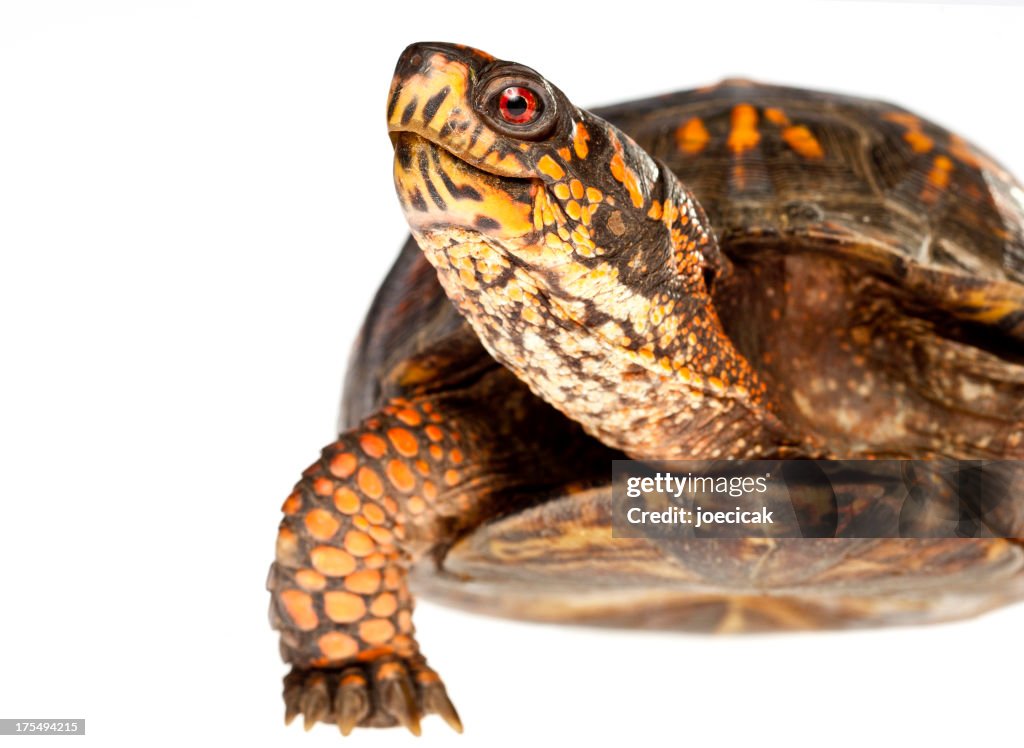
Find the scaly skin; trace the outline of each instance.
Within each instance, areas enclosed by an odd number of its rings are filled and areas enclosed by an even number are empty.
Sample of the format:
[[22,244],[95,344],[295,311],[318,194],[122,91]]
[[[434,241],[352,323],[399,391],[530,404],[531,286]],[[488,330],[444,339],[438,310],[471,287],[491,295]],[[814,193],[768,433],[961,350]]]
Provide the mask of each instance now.
[[[412,621],[413,601],[406,584],[408,567],[487,519],[523,505],[525,497],[537,497],[584,477],[590,465],[604,470],[615,453],[584,437],[579,428],[533,397],[511,373],[489,361],[466,381],[446,380],[438,392],[419,391],[390,401],[326,448],[285,501],[268,588],[272,592],[271,622],[281,633],[281,656],[294,667],[285,680],[286,721],[302,713],[307,729],[319,721],[337,724],[345,735],[356,726],[405,726],[418,735],[421,716],[438,713],[456,730],[462,727],[440,680],[420,652]],[[463,371],[474,369],[471,354]]]
[[[425,44],[409,47],[398,63],[389,101],[388,122],[395,148],[394,181],[411,229],[444,288],[491,354],[546,400],[605,443],[638,458],[665,459],[767,456],[805,446],[777,416],[761,379],[723,331],[708,285],[731,271],[702,210],[684,186],[618,129],[575,106],[534,71],[451,45]],[[499,122],[492,101],[506,86],[529,86],[546,104],[535,131],[527,124],[510,133]]]
[[295,667],[286,681],[287,720],[302,711],[308,727],[319,720],[336,722],[346,735],[355,725],[387,726],[401,723],[418,734],[420,714],[437,712],[459,731],[462,727],[440,681],[420,653],[411,618],[413,603],[404,578],[407,565],[432,547],[444,517],[472,517],[471,494],[465,490],[483,466],[466,462],[467,450],[473,450],[478,435],[454,425],[444,412],[443,399],[426,398],[415,401],[396,400],[327,447],[284,503],[275,561],[268,586],[273,593],[272,620],[281,633],[282,656]]

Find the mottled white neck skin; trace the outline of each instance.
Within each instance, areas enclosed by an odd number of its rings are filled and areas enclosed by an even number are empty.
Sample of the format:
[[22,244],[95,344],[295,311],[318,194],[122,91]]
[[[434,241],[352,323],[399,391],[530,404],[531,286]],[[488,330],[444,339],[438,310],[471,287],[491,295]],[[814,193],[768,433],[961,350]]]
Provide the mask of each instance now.
[[[699,459],[769,455],[784,441],[780,425],[751,386],[760,386],[740,377],[728,383],[707,371],[705,358],[712,344],[717,367],[727,355],[738,355],[725,339],[709,299],[695,301],[692,312],[706,305],[714,323],[687,326],[681,303],[669,304],[657,297],[641,297],[617,281],[619,272],[613,265],[584,265],[563,255],[561,279],[578,278],[579,287],[559,288],[556,296],[506,253],[475,232],[447,229],[415,235],[450,298],[467,318],[489,353],[527,383],[533,392],[581,424],[588,433],[638,459]],[[587,323],[595,316],[605,320],[595,328]],[[636,347],[637,335],[652,343]],[[538,253],[551,250],[537,246]]]

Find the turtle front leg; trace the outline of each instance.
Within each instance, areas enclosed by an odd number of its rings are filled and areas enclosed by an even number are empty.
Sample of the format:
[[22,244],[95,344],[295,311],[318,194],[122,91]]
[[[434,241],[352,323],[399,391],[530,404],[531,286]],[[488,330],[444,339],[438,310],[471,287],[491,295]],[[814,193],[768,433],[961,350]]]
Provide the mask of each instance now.
[[441,681],[420,652],[411,618],[413,602],[405,583],[409,564],[447,536],[473,511],[465,494],[460,492],[473,471],[464,455],[474,436],[442,413],[442,400],[422,399],[414,402],[397,399],[326,448],[285,501],[268,588],[272,592],[271,622],[281,633],[281,656],[294,667],[285,680],[286,723],[301,713],[307,730],[318,721],[336,723],[346,736],[355,726],[404,726],[419,735],[421,716],[437,712],[458,732],[463,728]]

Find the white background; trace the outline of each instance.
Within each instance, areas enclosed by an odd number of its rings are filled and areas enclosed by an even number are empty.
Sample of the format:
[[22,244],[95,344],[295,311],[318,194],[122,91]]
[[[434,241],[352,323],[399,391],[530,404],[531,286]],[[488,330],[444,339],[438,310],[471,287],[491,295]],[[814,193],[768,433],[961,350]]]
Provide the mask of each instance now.
[[[630,2],[379,2],[8,2],[0,13],[0,717],[88,718],[87,742],[98,746],[198,744],[328,746],[341,740],[334,728],[283,728],[276,637],[266,625],[265,580],[283,497],[331,437],[345,358],[364,311],[406,233],[391,184],[391,156],[382,116],[394,61],[406,44],[423,38],[465,42],[536,67],[583,106],[703,84],[731,74],[892,99],[959,131],[1023,174],[1020,49],[1024,20],[1021,8],[836,3],[751,5]],[[466,735],[457,738],[436,716],[426,720],[423,745],[493,746],[548,745],[1021,745],[1022,606],[962,624],[875,632],[719,639],[520,624],[462,614],[424,603],[417,612],[420,639],[465,719]],[[409,745],[412,737],[397,731],[362,731],[348,741],[363,746]]]

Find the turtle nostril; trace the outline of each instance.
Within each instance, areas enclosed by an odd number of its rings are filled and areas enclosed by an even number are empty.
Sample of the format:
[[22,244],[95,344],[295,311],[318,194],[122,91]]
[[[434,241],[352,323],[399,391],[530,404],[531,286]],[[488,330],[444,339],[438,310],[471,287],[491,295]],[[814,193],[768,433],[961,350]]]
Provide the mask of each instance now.
[[409,64],[414,67],[420,66],[422,62],[422,55],[417,51],[409,60]]

